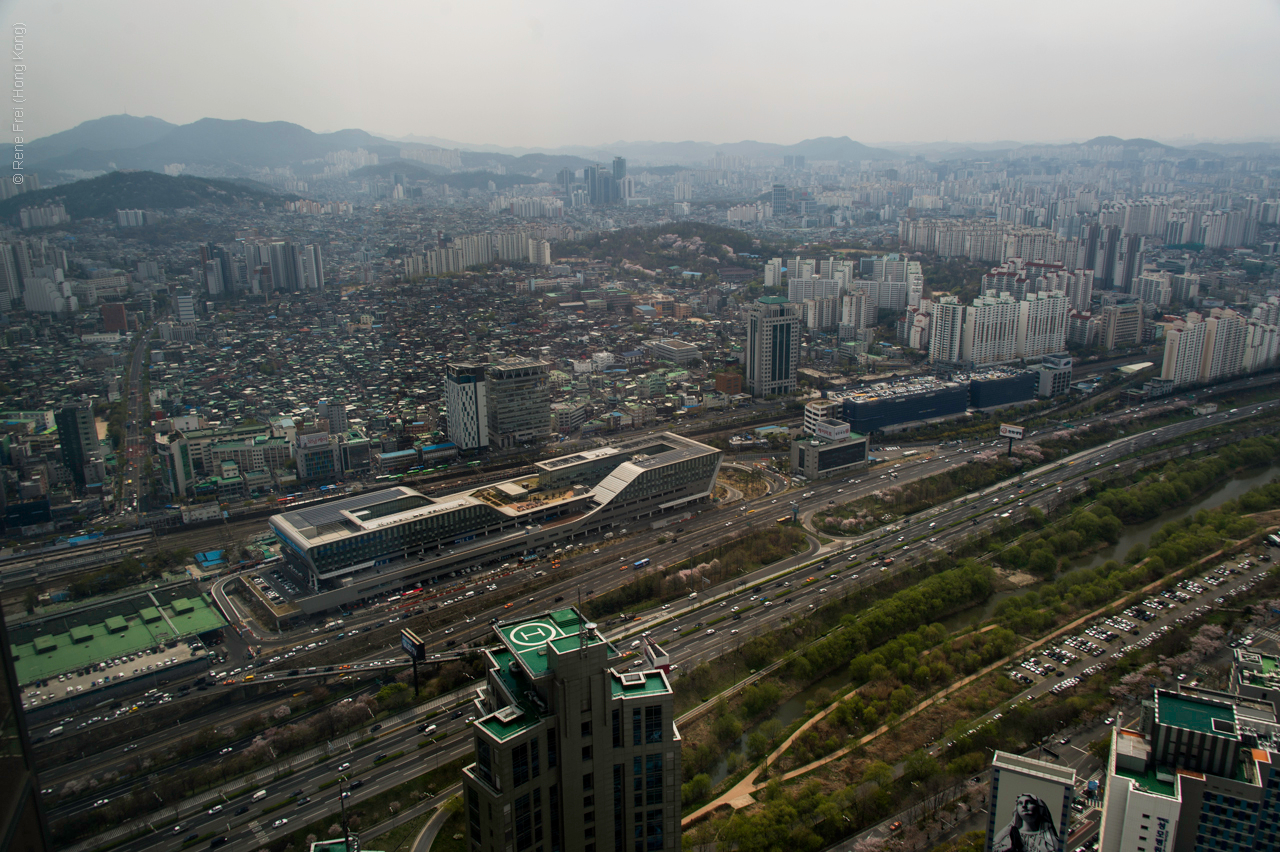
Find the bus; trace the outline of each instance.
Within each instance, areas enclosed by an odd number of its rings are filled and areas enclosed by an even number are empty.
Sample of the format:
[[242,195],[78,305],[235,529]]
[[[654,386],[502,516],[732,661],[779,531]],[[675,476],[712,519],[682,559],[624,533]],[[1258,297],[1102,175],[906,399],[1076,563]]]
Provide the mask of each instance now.
[[648,558],[642,558],[634,563],[633,568],[638,570],[649,565],[652,561]]
[[480,465],[483,463],[479,460],[467,462],[467,466],[475,467]]
[[781,525],[790,522],[791,518],[788,516],[783,516],[776,519],[776,522]]

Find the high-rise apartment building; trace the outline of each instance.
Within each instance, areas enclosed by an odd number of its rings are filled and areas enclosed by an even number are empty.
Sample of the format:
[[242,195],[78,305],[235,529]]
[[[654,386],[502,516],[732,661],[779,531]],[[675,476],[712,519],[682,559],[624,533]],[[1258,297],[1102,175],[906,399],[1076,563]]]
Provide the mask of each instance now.
[[961,360],[972,367],[1005,363],[1015,360],[1019,310],[1019,303],[1007,293],[997,295],[978,296],[966,310],[962,341]]
[[1181,323],[1166,331],[1161,376],[1161,380],[1172,381],[1174,388],[1198,382],[1202,365],[1207,325],[1201,321],[1199,314],[1190,314],[1186,323]]
[[776,217],[784,215],[787,209],[787,187],[783,184],[776,183],[772,185],[770,200],[772,211],[772,215]]
[[549,376],[551,366],[548,362],[526,358],[512,357],[488,365],[485,378],[487,403],[489,443],[494,446],[504,448],[541,440],[551,434],[551,418]]
[[937,365],[949,366],[961,364],[963,349],[962,345],[964,325],[965,309],[956,296],[942,296],[933,306],[930,323],[930,361]]
[[1238,374],[1243,371],[1248,329],[1245,318],[1233,310],[1214,309],[1205,323],[1207,327],[1200,379],[1205,382],[1211,382]]
[[301,255],[296,245],[286,241],[276,241],[269,244],[268,251],[272,282],[272,289],[276,292],[295,292],[303,288],[304,278]]
[[450,363],[446,367],[445,388],[448,438],[462,450],[472,450],[489,447],[488,412],[484,365],[475,363]]
[[746,357],[746,381],[748,392],[755,396],[765,396],[788,393],[795,389],[800,350],[800,318],[795,306],[780,297],[763,297],[750,307],[747,320],[748,326]]
[[774,258],[766,263],[764,274],[764,287],[777,287],[782,285],[783,262],[781,258]]
[[320,247],[314,244],[308,244],[301,251],[302,271],[302,284],[304,289],[322,290],[324,286],[323,263]]
[[489,670],[478,700],[481,710],[473,728],[476,761],[464,769],[464,803],[468,848],[477,852],[633,852],[672,852],[681,848],[680,812],[681,738],[674,722],[674,695],[666,673],[666,657],[658,647],[645,641],[643,665],[638,671],[623,666],[628,660],[574,607],[496,625],[497,645],[483,651]]
[[85,468],[91,456],[97,452],[99,445],[92,407],[88,402],[77,405],[65,406],[55,413],[55,420],[64,463],[69,470],[79,492],[83,493],[86,485],[86,477]]
[[1066,329],[1069,306],[1066,294],[1059,292],[1040,292],[1031,294],[1019,302],[1014,353],[1019,358],[1035,357],[1065,351]]

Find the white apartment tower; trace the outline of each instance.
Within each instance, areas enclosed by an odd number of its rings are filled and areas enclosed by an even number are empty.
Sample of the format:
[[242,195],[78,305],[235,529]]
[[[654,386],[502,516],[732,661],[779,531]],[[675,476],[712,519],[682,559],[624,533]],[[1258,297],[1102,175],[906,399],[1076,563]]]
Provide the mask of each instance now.
[[452,363],[447,365],[445,386],[448,438],[462,450],[471,450],[489,447],[488,417],[484,365],[473,363]]
[[1067,318],[1069,305],[1065,294],[1058,292],[1042,292],[1030,295],[1018,304],[1018,311],[1015,348],[1015,355],[1019,357],[1032,357],[1063,352],[1065,348]]
[[1019,308],[1019,304],[1008,292],[995,296],[980,296],[967,308],[961,346],[961,360],[967,364],[975,367],[1005,363],[1015,360]]
[[930,360],[936,364],[958,365],[962,359],[962,348],[965,308],[955,296],[943,296],[933,305],[930,326]]
[[1198,382],[1203,358],[1206,334],[1208,327],[1201,319],[1199,314],[1193,313],[1188,315],[1186,322],[1177,325],[1166,332],[1161,376],[1161,380],[1172,381],[1174,387],[1180,387]]

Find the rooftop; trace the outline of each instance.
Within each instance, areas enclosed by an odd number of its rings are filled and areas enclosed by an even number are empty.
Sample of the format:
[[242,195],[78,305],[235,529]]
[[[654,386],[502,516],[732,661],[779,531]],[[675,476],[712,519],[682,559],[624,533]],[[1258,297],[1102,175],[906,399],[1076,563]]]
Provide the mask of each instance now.
[[1234,705],[1187,697],[1167,692],[1161,691],[1156,694],[1156,723],[1207,734],[1233,738],[1239,737]]

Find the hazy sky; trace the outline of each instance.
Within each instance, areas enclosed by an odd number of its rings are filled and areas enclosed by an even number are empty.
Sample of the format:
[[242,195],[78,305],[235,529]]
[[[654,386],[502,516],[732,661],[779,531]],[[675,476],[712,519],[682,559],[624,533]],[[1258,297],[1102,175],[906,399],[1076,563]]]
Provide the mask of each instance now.
[[490,2],[486,0],[399,2],[204,2],[0,1],[5,26],[26,24],[28,131],[33,139],[100,116],[125,112],[184,123],[204,117],[291,121],[319,132],[354,127],[386,135],[431,135],[474,143],[533,146],[606,143],[618,140],[797,142],[808,137],[845,135],[870,144],[895,141],[1069,141],[1104,135],[1215,139],[1280,139],[1280,0],[1077,0],[1057,3],[1038,0],[810,0],[711,2],[692,0]]

